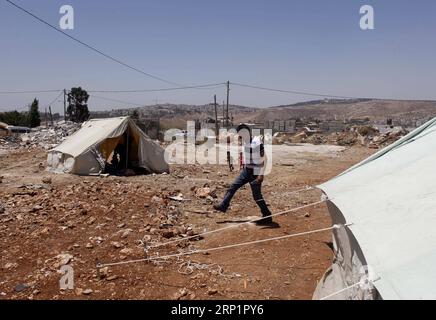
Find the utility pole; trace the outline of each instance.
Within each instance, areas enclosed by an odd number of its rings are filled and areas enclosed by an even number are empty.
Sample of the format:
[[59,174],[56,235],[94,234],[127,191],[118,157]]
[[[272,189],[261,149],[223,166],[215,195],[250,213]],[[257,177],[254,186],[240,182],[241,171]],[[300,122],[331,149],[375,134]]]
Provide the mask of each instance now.
[[51,126],[53,126],[53,118],[51,108],[51,106],[49,106],[49,110],[50,118]]
[[222,118],[222,125],[224,128],[225,122],[224,122],[225,120],[225,103],[223,99],[222,109],[223,113]]
[[229,129],[229,121],[228,117],[229,113],[228,115],[229,109],[229,101],[230,85],[230,81],[227,81],[227,98],[226,115],[226,128]]
[[45,108],[45,115],[46,129],[48,126],[48,121],[47,108]]
[[64,89],[64,121],[66,121],[66,89]]
[[215,96],[214,94],[214,101],[215,117],[215,122],[216,136],[216,140],[218,140],[218,136],[219,130],[218,123],[217,106],[216,94]]

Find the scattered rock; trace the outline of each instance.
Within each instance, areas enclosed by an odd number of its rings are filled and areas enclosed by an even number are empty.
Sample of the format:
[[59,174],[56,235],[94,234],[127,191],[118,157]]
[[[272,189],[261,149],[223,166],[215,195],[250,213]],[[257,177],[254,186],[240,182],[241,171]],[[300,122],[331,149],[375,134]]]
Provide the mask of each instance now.
[[93,293],[94,291],[93,290],[88,288],[88,289],[83,290],[82,293],[84,295],[89,295]]
[[37,295],[41,293],[42,292],[38,289],[35,289],[32,293],[33,295]]
[[113,281],[119,278],[118,277],[117,275],[112,275],[106,278],[107,281]]
[[200,198],[205,198],[210,195],[211,191],[211,188],[209,187],[205,187],[201,188],[197,188],[195,192],[195,195]]
[[29,212],[34,213],[32,212],[37,212],[43,209],[43,206],[39,205],[36,205],[32,207]]
[[42,183],[49,184],[53,183],[52,182],[52,178],[50,177],[43,177],[42,179]]
[[28,289],[29,288],[31,287],[27,284],[23,283],[20,284],[16,285],[14,289],[15,292],[22,292]]
[[61,266],[69,264],[73,258],[73,255],[66,253],[62,253],[53,258],[52,267],[55,269],[59,269]]
[[188,289],[184,288],[179,289],[173,296],[172,299],[175,300],[179,300],[183,297],[185,297],[189,293]]
[[161,233],[161,234],[163,237],[168,239],[174,237],[175,235],[173,230],[163,230]]
[[214,295],[218,293],[218,290],[214,288],[209,288],[207,292],[208,295]]
[[98,268],[97,273],[100,279],[104,279],[108,277],[109,272],[109,268],[108,267],[104,267],[104,268],[99,269]]
[[122,243],[114,241],[112,241],[111,244],[114,248],[118,249],[124,247]]
[[131,229],[126,229],[125,231],[124,229],[121,235],[121,238],[127,238],[133,230]]
[[9,262],[10,263],[6,263],[4,266],[4,268],[8,270],[10,269],[14,269],[19,266],[18,265],[17,263],[13,263]]
[[153,203],[163,204],[164,202],[165,201],[161,198],[157,196],[153,196],[151,200]]

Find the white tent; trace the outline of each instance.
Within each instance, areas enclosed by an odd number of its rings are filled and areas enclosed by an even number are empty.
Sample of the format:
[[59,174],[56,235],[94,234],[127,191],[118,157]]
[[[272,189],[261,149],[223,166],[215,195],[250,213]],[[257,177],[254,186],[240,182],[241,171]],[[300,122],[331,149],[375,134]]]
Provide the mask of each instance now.
[[[436,299],[436,117],[398,141],[351,168],[342,174],[319,186],[329,198],[328,207],[334,224],[353,224],[333,231],[333,241],[335,258],[331,267],[325,274],[314,294],[313,299],[319,299],[344,289],[343,291],[331,297],[331,299]],[[367,276],[374,286],[353,286]]]
[[79,131],[69,137],[62,143],[53,149],[48,154],[48,162],[49,170],[57,172],[64,172],[85,175],[102,173],[105,168],[105,163],[110,157],[115,148],[123,138],[123,134],[128,137],[127,148],[127,152],[129,161],[138,167],[144,168],[150,172],[161,173],[169,171],[169,167],[164,158],[164,149],[152,140],[128,117],[116,117],[118,118],[97,119],[93,119],[84,123]]

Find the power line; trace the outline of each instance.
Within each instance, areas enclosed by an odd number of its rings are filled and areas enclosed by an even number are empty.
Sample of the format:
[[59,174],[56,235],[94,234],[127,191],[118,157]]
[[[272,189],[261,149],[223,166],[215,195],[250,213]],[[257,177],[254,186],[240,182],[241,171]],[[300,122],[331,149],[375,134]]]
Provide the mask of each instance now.
[[[225,83],[213,83],[209,84],[204,84],[188,86],[183,86],[167,88],[147,89],[142,89],[120,90],[87,90],[87,92],[94,93],[134,93],[153,92],[176,91],[182,90],[197,89],[211,89],[218,88],[225,85]],[[22,90],[4,91],[0,91],[0,94],[25,94],[48,93],[59,92],[63,89],[51,89],[49,90]]]
[[[12,109],[11,112],[15,111],[19,111],[24,109],[29,108],[29,106],[25,106],[17,108],[10,107],[0,106],[0,109]],[[61,91],[56,97],[55,99],[48,104],[48,106],[50,106],[54,103],[55,103],[58,98],[63,94],[63,91]],[[47,92],[46,90],[45,92]],[[7,112],[6,110],[5,112]]]
[[386,98],[364,97],[347,96],[333,95],[318,93],[306,91],[288,90],[270,88],[264,87],[248,84],[243,83],[231,82],[234,86],[244,87],[261,90],[274,92],[287,93],[299,95],[313,96],[325,98],[347,99],[360,100],[366,100],[389,101],[433,101],[435,100],[417,99],[404,99]]
[[45,93],[49,93],[58,92],[62,90],[60,89],[53,89],[51,90],[39,90],[21,91],[0,91],[0,94],[28,94]]
[[12,108],[14,110],[5,110],[2,112],[8,112],[19,111],[24,109],[28,109],[29,107],[30,106],[25,106],[17,108],[9,107],[1,106],[3,107],[0,107],[2,109],[8,109]]
[[[275,92],[288,93],[300,95],[314,96],[326,98],[350,99],[365,99],[361,97],[344,96],[334,95],[333,95],[310,92],[303,91],[289,90],[276,89],[258,86],[247,84],[241,83],[231,82],[232,85],[243,87],[262,90]],[[381,100],[383,99],[368,98],[364,98],[367,99]]]
[[206,88],[211,89],[226,85],[224,84],[226,83],[212,83],[214,84],[209,84],[197,85],[189,86],[175,87],[169,88],[149,89],[127,90],[87,90],[87,92],[96,93],[131,93],[150,92],[171,91],[181,90]]
[[85,47],[103,56],[112,61],[125,67],[154,79],[173,85],[179,86],[181,85],[176,83],[154,75],[146,72],[124,62],[108,54],[107,54],[100,50],[82,41],[77,38],[72,36],[53,25],[39,17],[22,7],[9,0],[4,0],[15,7],[20,10],[31,16],[35,19],[71,39]]
[[59,97],[63,94],[63,91],[61,90],[57,97],[51,102],[48,104],[50,106],[57,101]]
[[131,105],[139,107],[144,107],[145,105],[146,104],[142,104],[131,102],[126,101],[110,98],[93,95],[89,95],[89,97],[90,97],[103,100],[125,104]]

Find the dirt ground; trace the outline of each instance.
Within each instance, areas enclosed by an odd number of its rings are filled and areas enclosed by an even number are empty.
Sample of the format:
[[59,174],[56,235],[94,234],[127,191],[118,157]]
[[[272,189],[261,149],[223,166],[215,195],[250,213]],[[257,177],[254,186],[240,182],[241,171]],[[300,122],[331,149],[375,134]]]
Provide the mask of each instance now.
[[[144,258],[144,243],[168,241],[231,225],[235,228],[153,249],[148,252],[148,256],[171,254],[194,249],[210,248],[302,232],[330,226],[330,220],[326,206],[322,204],[274,218],[278,225],[275,229],[239,223],[260,215],[248,187],[237,193],[227,214],[212,211],[212,204],[222,198],[226,189],[237,174],[224,166],[173,165],[170,174],[127,177],[84,177],[45,172],[46,151],[37,149],[30,151],[24,149],[0,153],[0,299],[310,299],[318,281],[332,261],[332,252],[329,246],[331,234],[327,232],[233,248],[150,262],[140,262],[107,267],[97,271],[96,263],[118,262]],[[295,194],[291,191],[324,182],[375,151],[361,147],[353,147],[337,152],[313,152],[287,153],[288,158],[274,161],[273,172],[264,179],[263,194],[273,213],[319,201],[321,193],[316,189]],[[62,264],[69,264],[74,269],[74,290],[61,290],[59,284],[61,276],[58,270]],[[212,190],[212,197],[201,198],[197,191],[206,185]],[[169,199],[181,193],[183,201]]]

